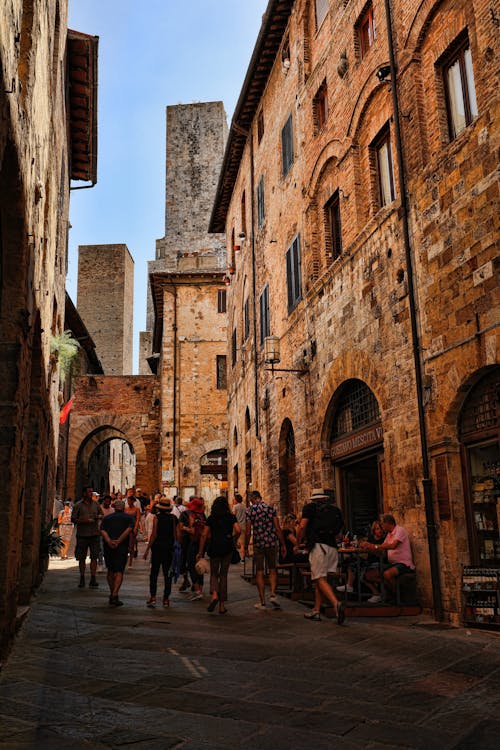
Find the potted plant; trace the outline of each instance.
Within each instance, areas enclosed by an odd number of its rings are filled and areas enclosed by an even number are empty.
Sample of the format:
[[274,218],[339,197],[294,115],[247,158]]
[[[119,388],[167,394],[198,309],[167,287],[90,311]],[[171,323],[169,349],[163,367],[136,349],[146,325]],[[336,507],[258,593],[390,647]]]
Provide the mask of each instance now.
[[57,532],[58,523],[57,518],[52,518],[48,523],[42,524],[40,538],[40,558],[48,562],[48,558],[56,556],[60,554],[61,548],[63,543],[62,538]]
[[80,347],[79,342],[73,338],[71,331],[67,330],[59,334],[52,335],[50,343],[50,356],[53,367],[59,366],[60,380],[63,384],[68,374],[75,374],[78,354]]

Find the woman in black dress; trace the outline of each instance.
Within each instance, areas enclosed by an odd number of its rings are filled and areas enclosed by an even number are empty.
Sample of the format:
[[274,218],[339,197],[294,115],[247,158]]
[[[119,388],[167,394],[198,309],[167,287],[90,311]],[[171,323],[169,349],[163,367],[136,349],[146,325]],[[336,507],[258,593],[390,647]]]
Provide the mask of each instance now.
[[197,558],[201,560],[206,548],[210,559],[210,581],[211,601],[207,608],[209,612],[213,612],[218,604],[220,614],[225,614],[227,610],[225,604],[227,597],[227,576],[235,544],[241,532],[235,515],[230,512],[229,505],[226,497],[220,496],[215,499],[200,540],[199,549]]
[[174,542],[177,537],[177,518],[172,514],[170,501],[163,495],[155,506],[156,514],[153,521],[152,529],[144,555],[146,561],[151,548],[150,595],[146,605],[152,609],[156,604],[157,582],[160,568],[161,566],[164,578],[163,606],[168,608],[172,582],[170,571],[172,562]]

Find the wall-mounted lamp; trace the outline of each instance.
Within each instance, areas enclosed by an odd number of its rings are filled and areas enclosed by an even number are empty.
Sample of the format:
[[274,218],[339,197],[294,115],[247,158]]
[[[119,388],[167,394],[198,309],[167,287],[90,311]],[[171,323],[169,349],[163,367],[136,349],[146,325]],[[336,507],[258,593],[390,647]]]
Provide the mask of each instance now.
[[230,285],[231,281],[230,277],[227,275],[226,275],[223,280],[226,286]]
[[246,239],[246,233],[242,231],[243,232],[240,232],[238,236],[241,241],[242,239],[242,241]]
[[265,363],[271,365],[271,368],[265,368],[266,371],[275,372],[290,372],[300,374],[304,374],[308,372],[308,368],[297,369],[289,368],[277,368],[274,366],[280,362],[280,339],[276,336],[267,336],[264,341],[264,351]]
[[285,57],[282,62],[283,70],[285,74],[287,74],[289,69],[290,69],[291,63],[289,58]]
[[228,269],[228,272],[230,275],[234,275],[235,273],[235,268],[234,266],[230,266]]
[[390,65],[384,65],[377,70],[376,75],[380,83],[390,83],[391,81],[389,77],[391,72]]

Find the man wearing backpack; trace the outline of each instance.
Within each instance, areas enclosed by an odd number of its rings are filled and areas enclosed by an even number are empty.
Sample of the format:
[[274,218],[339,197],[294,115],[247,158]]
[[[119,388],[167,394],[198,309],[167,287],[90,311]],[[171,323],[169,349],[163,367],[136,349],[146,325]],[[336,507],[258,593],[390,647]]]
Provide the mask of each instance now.
[[307,539],[307,544],[309,551],[309,560],[311,572],[311,578],[315,583],[315,596],[314,607],[311,612],[304,615],[306,619],[317,621],[321,620],[320,611],[323,599],[329,601],[336,611],[338,624],[341,625],[345,619],[345,613],[343,603],[338,600],[332,588],[328,582],[328,573],[337,571],[338,563],[337,537],[343,526],[343,518],[340,509],[334,505],[326,491],[322,489],[313,489],[309,502],[303,507],[301,520],[297,537],[299,546],[303,539]]

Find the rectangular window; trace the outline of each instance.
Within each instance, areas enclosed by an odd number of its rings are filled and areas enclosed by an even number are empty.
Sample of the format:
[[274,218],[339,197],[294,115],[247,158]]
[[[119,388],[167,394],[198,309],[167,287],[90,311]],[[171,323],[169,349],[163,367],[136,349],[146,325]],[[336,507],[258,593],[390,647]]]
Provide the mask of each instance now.
[[258,228],[261,228],[264,222],[265,216],[264,190],[264,178],[262,174],[257,187],[257,210]]
[[252,456],[251,451],[247,451],[245,458],[245,473],[246,486],[249,490],[252,485]]
[[360,53],[362,58],[366,55],[368,51],[373,44],[376,38],[376,29],[372,4],[370,3],[363,13],[357,24],[357,28]]
[[342,252],[342,245],[341,222],[340,208],[339,191],[337,190],[325,206],[325,228],[326,242],[327,260],[333,260],[339,257]]
[[259,298],[260,318],[260,344],[262,348],[266,337],[270,336],[270,321],[269,298],[269,286],[266,284]]
[[257,135],[258,143],[260,144],[264,134],[264,122],[263,111],[261,110],[258,115],[257,124]]
[[328,12],[329,4],[329,0],[315,0],[316,20],[316,28],[319,29],[323,22]]
[[286,254],[287,287],[288,309],[289,314],[296,306],[301,298],[301,273],[300,246],[299,237],[297,236],[288,250]]
[[234,367],[236,363],[237,359],[237,334],[236,329],[233,329],[231,341],[231,357],[232,367]]
[[218,290],[217,295],[217,313],[226,313],[227,309],[227,291],[224,289]]
[[386,127],[373,143],[372,148],[374,149],[378,186],[378,203],[380,208],[389,205],[395,198],[394,176],[393,167],[392,152],[390,138],[390,132],[389,127]]
[[234,492],[238,492],[239,482],[239,473],[238,464],[235,464],[233,468],[233,480]]
[[216,386],[217,390],[227,390],[227,359],[225,355],[216,355]]
[[321,131],[326,123],[328,116],[328,100],[326,79],[321,85],[313,100],[313,110],[314,130],[315,134]]
[[471,123],[478,113],[471,54],[469,43],[466,38],[443,67],[443,73],[445,88],[450,139],[454,139]]
[[250,322],[249,301],[248,297],[245,301],[243,310],[244,314],[244,332],[243,341],[246,341],[248,339],[250,332]]
[[281,137],[282,141],[282,172],[284,178],[287,175],[294,161],[293,142],[293,123],[292,116],[291,113],[283,128]]

